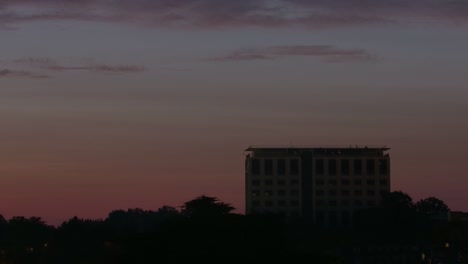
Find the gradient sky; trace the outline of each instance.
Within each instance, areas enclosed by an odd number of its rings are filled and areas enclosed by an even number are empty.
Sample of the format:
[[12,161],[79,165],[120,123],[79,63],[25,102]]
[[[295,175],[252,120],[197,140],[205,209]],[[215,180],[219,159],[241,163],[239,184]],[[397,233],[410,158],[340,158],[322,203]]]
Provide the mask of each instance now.
[[75,215],[85,218],[103,218],[112,210],[132,208],[156,209],[163,205],[177,206],[201,194],[215,196],[234,205],[242,213],[244,209],[244,149],[250,145],[262,144],[289,145],[386,145],[391,148],[392,170],[392,190],[404,190],[416,200],[433,195],[445,201],[451,209],[468,211],[467,178],[468,139],[468,1],[456,0],[257,0],[0,0],[0,213],[9,218],[16,215],[41,216],[50,223],[56,224]]

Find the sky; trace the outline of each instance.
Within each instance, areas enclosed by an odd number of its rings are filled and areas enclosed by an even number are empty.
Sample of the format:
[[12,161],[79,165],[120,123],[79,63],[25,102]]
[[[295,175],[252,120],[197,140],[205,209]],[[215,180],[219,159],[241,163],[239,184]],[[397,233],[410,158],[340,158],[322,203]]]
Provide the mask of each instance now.
[[133,208],[154,210],[164,205],[177,206],[200,195],[214,196],[233,205],[241,214],[244,210],[244,150],[251,145],[385,145],[391,148],[392,190],[401,190],[411,195],[415,201],[431,196],[441,199],[453,210],[468,210],[466,161],[468,157],[468,51],[468,1],[459,0],[182,0],[0,0],[0,213],[7,218],[14,216],[40,216],[49,223],[57,224],[74,216],[93,219],[105,218],[111,210]]

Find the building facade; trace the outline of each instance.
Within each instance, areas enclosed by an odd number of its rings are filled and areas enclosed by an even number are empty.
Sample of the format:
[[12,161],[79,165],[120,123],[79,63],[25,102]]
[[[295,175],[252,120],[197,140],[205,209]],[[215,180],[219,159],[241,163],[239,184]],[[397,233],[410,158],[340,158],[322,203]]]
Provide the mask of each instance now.
[[264,147],[252,146],[246,149],[245,172],[246,214],[265,213],[282,214],[286,216],[300,216],[309,219],[316,224],[330,226],[336,225],[345,226],[351,223],[353,214],[357,211],[376,206],[380,203],[382,194],[390,191],[390,158],[387,147]]

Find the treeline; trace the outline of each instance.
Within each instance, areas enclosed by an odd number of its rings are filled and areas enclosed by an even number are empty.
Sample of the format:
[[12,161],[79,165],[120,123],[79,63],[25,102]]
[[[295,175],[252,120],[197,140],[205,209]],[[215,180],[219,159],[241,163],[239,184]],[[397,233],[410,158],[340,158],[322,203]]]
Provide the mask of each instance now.
[[291,219],[276,215],[261,215],[247,216],[232,213],[234,209],[231,205],[223,202],[214,197],[201,196],[185,203],[179,208],[164,206],[155,211],[136,209],[112,211],[106,219],[96,220],[73,218],[56,227],[47,225],[39,218],[14,217],[8,220],[0,216],[0,264],[29,263],[175,263],[182,261],[214,261],[221,262],[238,260],[243,261],[287,261],[291,264],[306,257],[316,263],[354,263],[355,254],[353,250],[370,246],[394,244],[398,245],[407,244],[421,248],[450,243],[451,247],[459,248],[457,254],[462,257],[467,254],[468,224],[461,222],[447,221],[443,216],[450,210],[443,202],[435,198],[430,198],[414,203],[408,195],[401,192],[392,192],[385,196],[382,205],[356,214],[352,227],[321,227],[312,225],[307,219]]

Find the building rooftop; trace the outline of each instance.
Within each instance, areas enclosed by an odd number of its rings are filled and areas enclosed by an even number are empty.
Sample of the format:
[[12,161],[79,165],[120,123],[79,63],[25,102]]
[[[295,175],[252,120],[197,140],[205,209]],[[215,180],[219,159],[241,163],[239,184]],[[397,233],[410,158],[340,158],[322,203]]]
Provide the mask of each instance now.
[[260,151],[264,150],[267,151],[272,151],[279,150],[277,151],[286,150],[302,150],[300,151],[309,150],[371,150],[386,151],[391,149],[384,145],[343,145],[339,146],[333,145],[251,145],[244,151]]

